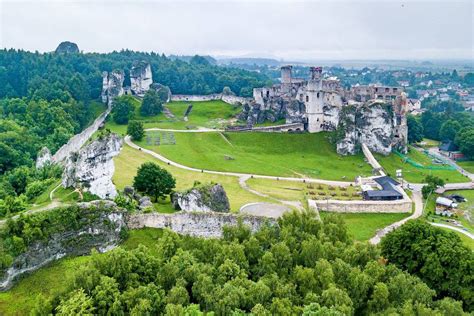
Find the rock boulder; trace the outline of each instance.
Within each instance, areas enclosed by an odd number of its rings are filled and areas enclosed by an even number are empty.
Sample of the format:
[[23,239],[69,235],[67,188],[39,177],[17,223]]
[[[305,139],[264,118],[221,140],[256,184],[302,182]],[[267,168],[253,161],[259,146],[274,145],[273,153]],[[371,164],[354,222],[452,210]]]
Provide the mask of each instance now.
[[78,53],[80,52],[77,44],[72,42],[66,41],[64,41],[59,44],[55,51],[55,53],[66,54],[74,53]]
[[222,185],[213,183],[209,184],[197,184],[192,188],[186,191],[175,193],[172,198],[174,207],[179,210],[182,210],[186,212],[229,212],[230,206],[228,198]]
[[51,163],[52,157],[50,150],[46,147],[43,147],[38,154],[36,162],[36,168],[39,169],[45,166],[46,165]]
[[152,75],[151,66],[148,62],[144,61],[139,61],[134,63],[130,71],[131,89],[132,93],[139,96],[142,96],[149,90],[150,86],[153,82]]

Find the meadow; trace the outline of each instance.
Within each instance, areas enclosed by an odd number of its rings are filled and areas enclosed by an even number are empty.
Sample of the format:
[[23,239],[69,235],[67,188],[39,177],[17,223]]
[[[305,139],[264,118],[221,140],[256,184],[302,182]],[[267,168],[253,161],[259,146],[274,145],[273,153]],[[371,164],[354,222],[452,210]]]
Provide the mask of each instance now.
[[[338,213],[344,220],[347,227],[349,233],[355,240],[362,241],[366,241],[373,237],[376,234],[377,230],[387,226],[404,218],[411,215],[407,213]],[[335,213],[320,211],[320,215],[323,219],[327,215]]]
[[[330,143],[328,139],[329,133],[304,134],[246,132],[242,133],[235,132],[183,133],[175,132],[176,145],[156,145],[147,143],[146,138],[136,144],[161,154],[169,159],[184,165],[200,169],[256,174],[295,177],[308,177],[334,180],[353,181],[358,175],[371,176],[371,167],[365,162],[362,154],[351,156],[341,156],[336,153],[334,145]],[[153,139],[155,132],[147,132]]]
[[[132,184],[138,168],[142,163],[151,161],[156,163],[170,172],[176,179],[176,190],[182,190],[187,189],[192,187],[195,181],[203,183],[213,182],[222,184],[225,189],[230,202],[231,210],[236,212],[245,204],[255,202],[270,202],[270,200],[247,191],[241,188],[237,177],[209,174],[189,171],[168,165],[149,155],[125,145],[120,154],[114,158],[115,170],[113,181],[117,188],[121,190],[126,186]],[[156,204],[157,211],[167,213],[172,212],[171,205],[168,200],[163,203]]]
[[[188,129],[209,128],[215,129],[224,127],[234,121],[234,117],[240,112],[240,107],[231,105],[220,100],[213,101],[191,102],[170,102],[165,105],[174,116],[174,118],[169,118],[163,112],[156,116],[146,117],[141,115],[139,110],[141,103],[140,99],[133,98],[135,109],[133,120],[138,120],[143,122],[145,128],[156,128],[184,130]],[[121,125],[117,124],[109,117],[105,127],[120,135],[126,135],[127,125]],[[193,107],[187,118],[187,121],[184,120],[184,114],[191,103]]]
[[[400,157],[394,154],[390,154],[389,156],[385,156],[378,154],[374,155],[383,168],[387,171],[388,175],[395,176],[397,169],[401,169],[404,180],[414,183],[423,183],[424,178],[428,175],[436,176],[442,178],[446,183],[469,182],[468,178],[464,176],[456,170],[434,170],[418,168],[406,162]],[[411,146],[407,155],[407,157],[426,167],[431,166],[441,166],[433,163],[431,158],[423,153],[418,151]]]

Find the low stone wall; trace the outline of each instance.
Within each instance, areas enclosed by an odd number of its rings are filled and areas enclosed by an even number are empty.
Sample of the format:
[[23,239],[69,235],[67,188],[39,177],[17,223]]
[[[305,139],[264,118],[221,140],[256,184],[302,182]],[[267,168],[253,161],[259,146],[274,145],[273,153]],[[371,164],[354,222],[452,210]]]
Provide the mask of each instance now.
[[272,225],[276,224],[276,220],[257,216],[248,216],[223,213],[210,212],[202,213],[191,213],[179,212],[172,214],[161,214],[157,213],[139,214],[135,214],[128,217],[127,224],[130,229],[137,229],[146,227],[155,228],[167,228],[179,234],[188,235],[197,237],[214,238],[222,238],[223,226],[236,226],[240,219],[244,225],[249,226],[252,232],[254,232],[267,223]]
[[376,172],[377,172],[381,175],[384,176],[385,174],[382,167],[379,163],[375,158],[370,150],[365,143],[362,143],[361,145],[363,153],[366,158],[368,162]]
[[105,112],[100,115],[90,126],[85,129],[80,133],[75,135],[55,153],[52,157],[51,161],[54,163],[60,163],[64,162],[67,157],[73,152],[78,151],[88,140],[99,128],[105,120],[112,108],[108,108]]
[[196,102],[207,101],[222,100],[222,101],[232,105],[242,104],[246,103],[251,99],[237,96],[230,95],[216,94],[211,94],[209,95],[172,95],[171,97],[171,101],[187,101]]
[[171,101],[193,101],[195,102],[206,101],[221,100],[221,94],[211,94],[209,95],[172,95],[171,97]]
[[343,213],[409,213],[412,209],[412,201],[408,198],[402,200],[390,201],[353,201],[331,200],[308,200],[308,204],[316,206],[318,210],[323,211]]
[[304,131],[304,124],[302,123],[292,123],[290,124],[286,124],[270,126],[254,127],[241,127],[231,126],[226,129],[227,131],[244,132],[248,131],[257,132],[293,132]]

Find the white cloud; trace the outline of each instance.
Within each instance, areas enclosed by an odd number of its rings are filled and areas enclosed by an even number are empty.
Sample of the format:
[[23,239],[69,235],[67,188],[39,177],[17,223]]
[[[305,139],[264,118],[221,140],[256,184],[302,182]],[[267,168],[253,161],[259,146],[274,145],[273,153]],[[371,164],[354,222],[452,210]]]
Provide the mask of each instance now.
[[125,48],[171,54],[194,54],[270,56],[288,59],[307,59],[422,58],[473,58],[473,36],[472,1],[251,1],[81,1],[18,1],[0,0],[0,46],[43,51],[53,51],[58,43],[65,40],[75,41],[82,50],[104,52]]

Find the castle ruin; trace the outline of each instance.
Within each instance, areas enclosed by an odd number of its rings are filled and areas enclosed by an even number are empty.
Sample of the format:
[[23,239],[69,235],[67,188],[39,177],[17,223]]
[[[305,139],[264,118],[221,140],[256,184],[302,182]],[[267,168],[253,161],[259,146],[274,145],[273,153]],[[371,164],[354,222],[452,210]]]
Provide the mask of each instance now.
[[331,77],[323,78],[322,67],[311,67],[309,79],[296,78],[292,77],[292,66],[282,66],[281,71],[281,83],[270,87],[254,88],[253,93],[254,101],[245,105],[240,118],[246,120],[249,126],[266,120],[275,121],[283,118],[287,124],[296,123],[303,123],[306,131],[313,133],[324,131],[337,131],[338,138],[337,143],[338,152],[342,154],[354,154],[360,150],[360,146],[363,142],[373,151],[384,154],[389,154],[394,148],[406,153],[407,137],[407,98],[402,88],[373,85],[363,86],[355,86],[349,89],[344,89],[337,78]]

